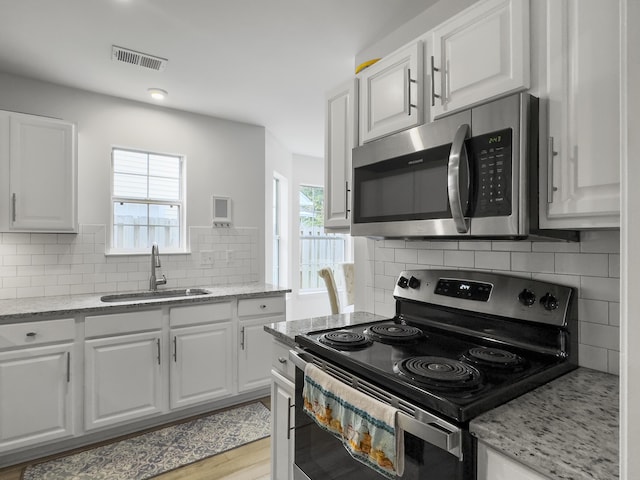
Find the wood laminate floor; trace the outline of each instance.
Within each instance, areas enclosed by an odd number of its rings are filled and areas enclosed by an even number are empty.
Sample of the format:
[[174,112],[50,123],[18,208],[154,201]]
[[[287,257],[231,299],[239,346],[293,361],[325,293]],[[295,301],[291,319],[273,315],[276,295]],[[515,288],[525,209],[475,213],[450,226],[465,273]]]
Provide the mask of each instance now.
[[[270,480],[270,437],[263,439],[250,443],[154,477],[155,480]],[[20,480],[24,469],[30,464],[40,462],[36,460],[31,462],[0,469],[0,480]],[[270,409],[269,397],[260,400]],[[63,452],[60,457],[74,452]]]

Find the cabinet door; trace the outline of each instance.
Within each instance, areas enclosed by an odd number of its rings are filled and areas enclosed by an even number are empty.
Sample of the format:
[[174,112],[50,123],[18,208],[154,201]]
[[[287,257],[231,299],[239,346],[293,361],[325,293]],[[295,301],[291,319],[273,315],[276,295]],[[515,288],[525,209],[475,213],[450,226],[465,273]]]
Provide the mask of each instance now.
[[271,400],[272,423],[271,428],[271,478],[275,480],[288,480],[293,479],[294,437],[293,420],[295,416],[293,411],[295,394],[294,383],[274,370],[272,371]]
[[0,446],[0,452],[67,437],[73,435],[73,397],[71,379],[71,344],[26,348],[0,353]]
[[[546,65],[542,66],[541,111],[548,123],[548,132],[541,130],[540,150],[546,160],[541,166],[541,226],[545,228],[572,228],[619,227],[620,183],[619,169],[620,149],[620,5],[618,1],[604,2],[597,0],[549,0],[546,5]],[[597,29],[590,28],[590,25],[598,25]]]
[[240,320],[239,324],[240,330],[239,370],[238,374],[239,386],[239,392],[253,390],[262,387],[267,387],[270,383],[271,357],[272,336],[264,330],[264,325],[284,320],[284,316],[276,317],[261,317],[256,319],[246,320]]
[[85,340],[85,428],[89,430],[153,415],[162,412],[162,401],[163,383],[161,374],[162,348],[161,333],[158,331]]
[[171,409],[208,401],[233,394],[233,334],[231,320],[217,323],[192,327],[173,329],[171,333],[171,341],[172,353],[170,372],[170,405]]
[[546,477],[523,465],[503,455],[482,443],[478,441],[477,480],[548,480]]
[[359,108],[360,144],[373,140],[382,136],[419,125],[423,123],[423,97],[422,42],[418,41],[391,54],[364,70],[360,75],[360,95]]
[[17,231],[67,232],[77,232],[76,210],[76,191],[75,128],[72,124],[58,120],[35,116],[10,113],[10,188],[9,192],[11,207],[10,229]]
[[351,80],[328,94],[326,102],[325,121],[325,220],[324,227],[332,229],[347,229],[350,225],[349,209],[350,201],[349,195],[352,175],[352,150],[356,144],[357,123],[354,114],[357,109],[357,80]]
[[530,81],[529,22],[529,0],[487,0],[475,4],[436,28],[433,33],[433,57],[429,64],[434,81],[431,116],[435,118],[489,99],[528,88]]

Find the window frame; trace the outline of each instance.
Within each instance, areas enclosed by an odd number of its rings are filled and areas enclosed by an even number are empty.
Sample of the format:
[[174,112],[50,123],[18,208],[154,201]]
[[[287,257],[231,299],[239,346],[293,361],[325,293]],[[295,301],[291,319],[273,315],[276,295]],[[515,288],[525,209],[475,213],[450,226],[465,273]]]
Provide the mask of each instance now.
[[[182,154],[171,153],[112,145],[110,155],[110,197],[108,234],[109,234],[107,255],[137,255],[142,254],[147,255],[150,251],[151,247],[127,249],[125,248],[116,248],[114,244],[114,203],[119,202],[133,203],[144,205],[178,205],[180,214],[178,215],[180,242],[178,248],[171,248],[165,247],[161,248],[162,254],[180,254],[189,253],[186,222],[187,215],[186,200],[187,193],[186,188],[186,177],[187,167],[186,156]],[[149,155],[155,155],[179,158],[180,174],[179,184],[180,196],[179,201],[152,200],[128,197],[114,197],[114,177],[115,151],[118,150]]]

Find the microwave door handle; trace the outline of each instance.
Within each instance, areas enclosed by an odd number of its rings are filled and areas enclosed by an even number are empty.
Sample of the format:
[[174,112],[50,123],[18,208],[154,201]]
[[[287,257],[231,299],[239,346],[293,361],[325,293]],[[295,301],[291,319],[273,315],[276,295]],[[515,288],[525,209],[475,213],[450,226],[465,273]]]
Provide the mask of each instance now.
[[[462,207],[460,177],[460,163],[465,161],[467,170],[469,170],[469,163],[468,156],[464,140],[468,137],[470,128],[468,124],[463,124],[458,127],[451,148],[448,163],[448,195],[449,203],[453,219],[458,233],[468,233],[469,229]],[[464,188],[470,188],[467,184]]]

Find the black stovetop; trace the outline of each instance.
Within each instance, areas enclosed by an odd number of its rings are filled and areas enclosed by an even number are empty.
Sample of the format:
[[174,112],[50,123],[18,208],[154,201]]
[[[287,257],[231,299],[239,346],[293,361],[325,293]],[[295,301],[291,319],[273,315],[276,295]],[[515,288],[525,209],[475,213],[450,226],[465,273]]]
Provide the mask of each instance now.
[[[575,368],[566,358],[497,343],[491,340],[459,334],[425,325],[407,322],[402,319],[397,318],[369,324],[312,332],[296,337],[296,342],[306,350],[342,367],[392,393],[434,413],[440,414],[457,423],[464,423],[476,416]],[[416,341],[396,345],[379,341],[368,341],[366,345],[356,349],[345,349],[328,345],[320,339],[328,332],[345,332],[370,338],[366,333],[366,329],[373,325],[387,326],[391,324],[408,324],[420,329],[425,335]],[[442,368],[439,359],[450,360],[455,369],[460,364],[471,371],[468,382],[416,380],[412,375],[400,372],[405,359],[417,357],[426,361],[433,368]],[[472,349],[509,353],[521,360],[514,364],[486,364],[467,354]],[[449,364],[444,362],[446,369]]]

